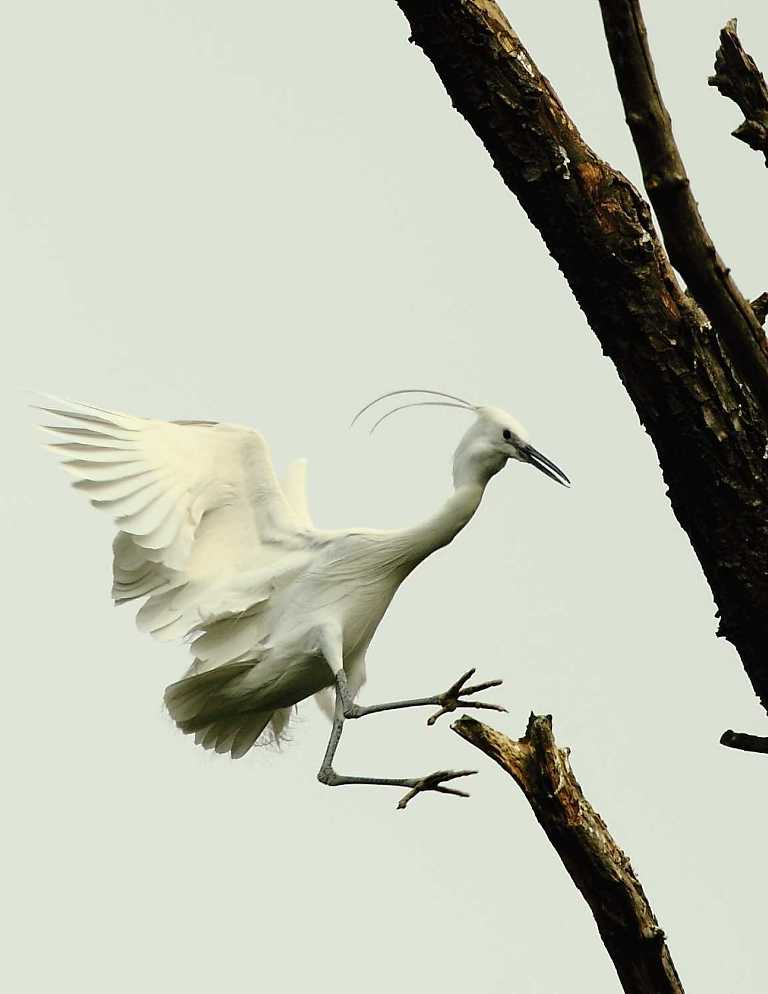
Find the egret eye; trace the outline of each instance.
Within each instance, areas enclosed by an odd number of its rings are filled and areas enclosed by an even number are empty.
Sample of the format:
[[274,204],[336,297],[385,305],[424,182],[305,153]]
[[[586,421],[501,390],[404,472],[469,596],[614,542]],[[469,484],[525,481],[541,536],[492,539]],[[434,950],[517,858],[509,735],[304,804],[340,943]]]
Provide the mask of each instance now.
[[512,432],[508,429],[504,429],[503,432],[503,436],[504,440],[509,441],[511,441],[512,437]]

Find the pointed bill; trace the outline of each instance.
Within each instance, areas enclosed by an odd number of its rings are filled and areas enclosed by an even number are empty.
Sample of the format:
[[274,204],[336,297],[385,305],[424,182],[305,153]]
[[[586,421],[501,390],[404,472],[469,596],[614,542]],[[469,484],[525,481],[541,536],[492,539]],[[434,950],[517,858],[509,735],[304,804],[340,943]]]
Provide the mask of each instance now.
[[523,447],[522,452],[525,460],[538,469],[551,479],[565,486],[570,486],[571,482],[564,472],[555,464],[532,446],[529,444]]

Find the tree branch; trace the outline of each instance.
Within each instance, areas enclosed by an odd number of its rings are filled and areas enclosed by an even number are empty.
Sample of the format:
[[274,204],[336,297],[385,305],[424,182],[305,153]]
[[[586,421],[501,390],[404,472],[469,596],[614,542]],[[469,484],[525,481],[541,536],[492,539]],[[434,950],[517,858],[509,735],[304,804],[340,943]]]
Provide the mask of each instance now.
[[684,278],[690,291],[720,334],[739,374],[758,400],[764,416],[768,416],[768,349],[762,329],[748,301],[744,298],[719,255],[703,222],[672,130],[671,121],[658,86],[639,0],[599,0],[607,42],[627,120],[642,169],[644,184],[658,219],[671,262]]
[[[396,0],[409,21],[412,38],[432,62],[454,104],[481,139],[503,179],[540,232],[605,351],[612,361],[657,449],[673,509],[688,534],[714,592],[721,616],[719,632],[735,644],[754,688],[768,707],[768,461],[763,458],[768,438],[765,419],[736,376],[720,338],[680,286],[654,230],[649,207],[627,179],[598,157],[582,138],[546,79],[493,0]],[[540,334],[546,333],[546,313],[542,313]]]
[[735,732],[729,729],[721,736],[720,743],[726,746],[736,749],[760,753],[768,753],[768,737],[762,737],[744,733]]
[[751,56],[745,52],[737,35],[737,22],[735,18],[728,21],[720,33],[720,45],[715,56],[715,75],[709,78],[709,85],[716,87],[722,95],[732,100],[738,105],[745,117],[745,121],[733,131],[732,135],[754,149],[762,152],[768,168],[768,87],[762,74]]
[[463,717],[452,724],[452,729],[495,761],[516,781],[569,874],[591,909],[604,944],[612,959],[625,994],[684,994],[661,929],[629,860],[612,837],[603,820],[586,799],[570,768],[567,749],[558,748],[553,735],[551,717],[530,715],[525,736],[519,740],[511,740],[499,732],[469,717]]

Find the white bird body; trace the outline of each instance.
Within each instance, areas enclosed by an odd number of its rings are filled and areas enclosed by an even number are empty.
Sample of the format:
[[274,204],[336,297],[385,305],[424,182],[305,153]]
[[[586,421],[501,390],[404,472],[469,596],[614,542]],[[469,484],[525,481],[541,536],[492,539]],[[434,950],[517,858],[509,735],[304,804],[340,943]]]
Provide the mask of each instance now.
[[[471,505],[477,506],[481,492],[478,488],[473,495],[463,491],[453,496],[441,513],[417,528],[389,531],[366,529],[314,534],[311,550],[293,556],[291,577],[266,603],[258,626],[268,634],[245,650],[249,660],[215,667],[222,688],[214,694],[211,683],[200,682],[200,695],[189,696],[196,688],[183,681],[169,689],[165,699],[181,728],[197,731],[199,741],[221,752],[233,750],[232,719],[235,714],[277,712],[270,721],[277,737],[287,725],[290,707],[315,694],[324,710],[332,715],[332,699],[321,692],[334,684],[335,672],[329,664],[329,639],[338,638],[338,650],[351,694],[355,696],[365,681],[365,653],[399,585],[430,552],[449,541],[469,519]],[[198,662],[190,669],[190,675],[209,669]],[[244,599],[253,599],[256,587]],[[202,648],[202,639],[195,643],[196,650]],[[243,737],[239,744],[241,748],[249,739]]]
[[294,463],[281,486],[275,475],[264,438],[252,428],[207,422],[163,422],[61,401],[45,409],[63,422],[44,428],[58,439],[51,447],[95,506],[112,513],[119,531],[114,543],[114,600],[119,603],[146,598],[136,617],[139,627],[160,639],[190,638],[194,660],[184,678],[166,689],[166,704],[177,725],[207,748],[240,757],[257,742],[281,738],[294,705],[335,685],[342,670],[352,698],[365,680],[365,652],[399,585],[427,555],[450,542],[476,512],[488,480],[512,457],[532,462],[551,476],[530,454],[553,466],[528,445],[523,429],[505,411],[473,407],[478,419],[461,440],[454,459],[454,492],[437,513],[418,526],[390,531],[363,529],[324,531],[314,528],[307,508],[304,463]]

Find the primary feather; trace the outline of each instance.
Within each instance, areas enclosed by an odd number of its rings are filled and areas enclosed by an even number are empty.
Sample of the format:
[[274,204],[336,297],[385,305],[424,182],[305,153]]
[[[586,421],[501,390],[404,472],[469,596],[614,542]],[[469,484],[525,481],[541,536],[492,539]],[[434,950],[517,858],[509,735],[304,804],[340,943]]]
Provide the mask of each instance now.
[[[269,606],[307,564],[323,541],[311,525],[305,494],[305,463],[292,464],[282,487],[277,480],[264,438],[254,428],[210,422],[165,422],[53,399],[43,409],[60,421],[41,427],[57,440],[49,446],[94,506],[111,514],[119,531],[113,543],[113,598],[117,604],[146,598],[136,617],[139,628],[162,640],[190,637],[194,659],[187,675],[191,677],[255,655],[269,631]],[[201,744],[238,755],[251,747],[271,720],[276,738],[285,730],[285,714],[259,713],[220,728],[213,721],[204,736],[194,729]],[[168,694],[168,707],[174,714],[174,694]],[[229,677],[224,671],[211,685]]]

